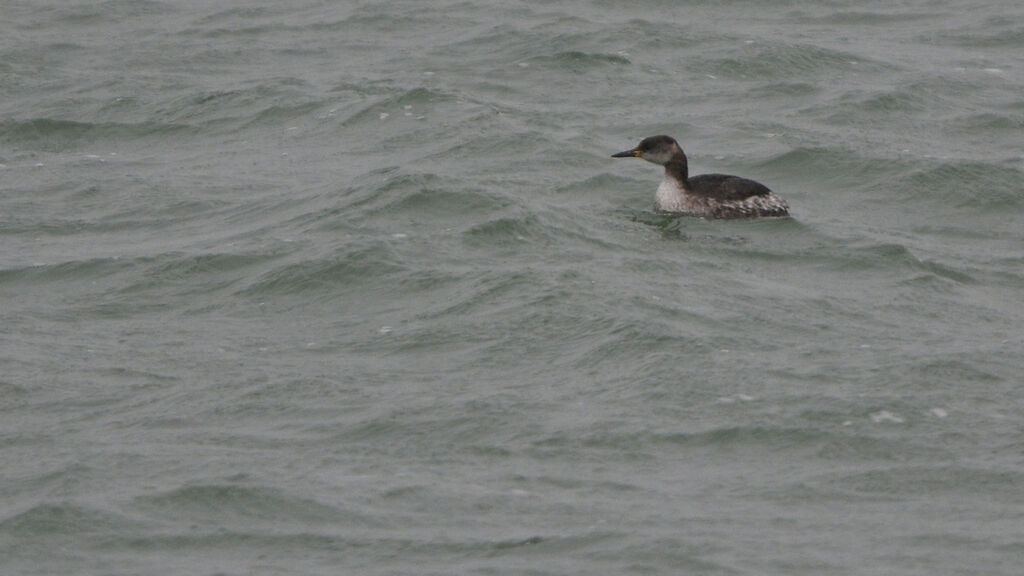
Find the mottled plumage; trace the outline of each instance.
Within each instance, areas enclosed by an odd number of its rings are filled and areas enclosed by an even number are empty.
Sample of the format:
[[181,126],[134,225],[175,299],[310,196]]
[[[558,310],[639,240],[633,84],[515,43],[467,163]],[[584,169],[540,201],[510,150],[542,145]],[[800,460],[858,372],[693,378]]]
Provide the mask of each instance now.
[[660,210],[716,218],[739,218],[773,216],[788,216],[788,204],[767,187],[755,181],[735,176],[719,174],[707,174],[689,177],[687,159],[684,152],[674,139],[663,135],[646,138],[634,149],[614,154],[613,157],[638,157],[665,167],[664,178],[656,193],[656,208]]

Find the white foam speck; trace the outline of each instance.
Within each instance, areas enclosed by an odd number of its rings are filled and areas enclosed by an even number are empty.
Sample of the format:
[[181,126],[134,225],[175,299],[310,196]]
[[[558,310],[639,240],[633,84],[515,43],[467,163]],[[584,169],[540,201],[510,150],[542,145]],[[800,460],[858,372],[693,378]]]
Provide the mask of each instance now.
[[392,332],[393,328],[390,326],[381,326],[383,327],[379,328],[378,332],[382,334],[387,334],[391,332]]
[[751,396],[741,393],[733,396],[723,397],[719,397],[717,400],[718,403],[725,404],[734,404],[738,400],[742,402],[749,402],[755,399]]
[[385,112],[383,112],[379,114],[379,118],[380,120],[384,120],[389,117],[389,114]]
[[38,168],[40,167],[44,167],[45,165],[42,163],[36,163],[34,166]]
[[1002,74],[1003,70],[995,68],[987,68],[983,70],[983,71],[987,73],[994,74]]
[[412,109],[412,105],[405,105],[402,107],[406,110],[410,110]]
[[849,420],[847,420],[842,423],[842,426],[852,426],[853,422]]
[[870,415],[871,420],[876,423],[890,422],[895,423],[903,423],[904,421],[901,417],[885,410],[883,410]]
[[935,407],[930,410],[931,414],[938,418],[946,418],[948,415],[947,411],[941,408]]
[[408,237],[408,235],[404,233],[396,233],[391,235],[393,236],[391,237],[398,239],[403,239]]

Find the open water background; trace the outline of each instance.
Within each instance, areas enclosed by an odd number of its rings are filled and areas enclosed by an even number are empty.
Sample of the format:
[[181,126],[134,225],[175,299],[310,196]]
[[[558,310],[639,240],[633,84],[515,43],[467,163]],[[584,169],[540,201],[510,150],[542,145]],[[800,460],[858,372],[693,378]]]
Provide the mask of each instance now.
[[[19,0],[0,6],[0,574],[718,575],[1021,574],[1024,545],[1024,4],[981,0],[852,1],[276,2]],[[790,202],[792,220],[725,221],[665,217],[651,211],[659,167],[608,156],[659,132],[676,136],[690,156],[692,172],[730,172],[765,182]]]

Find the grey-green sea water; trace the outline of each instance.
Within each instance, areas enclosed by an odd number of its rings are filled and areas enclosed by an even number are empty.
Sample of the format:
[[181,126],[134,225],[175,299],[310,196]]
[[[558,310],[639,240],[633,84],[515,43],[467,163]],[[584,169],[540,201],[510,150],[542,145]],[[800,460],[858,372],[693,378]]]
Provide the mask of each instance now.
[[[545,1],[541,2],[14,0],[0,6],[0,574],[179,575],[215,574],[504,575],[1020,575],[1024,555],[1024,6],[987,0],[676,2]],[[692,173],[729,172],[764,182],[789,202],[793,218],[722,222],[653,212],[660,167],[609,156],[653,134],[670,134],[688,151]]]

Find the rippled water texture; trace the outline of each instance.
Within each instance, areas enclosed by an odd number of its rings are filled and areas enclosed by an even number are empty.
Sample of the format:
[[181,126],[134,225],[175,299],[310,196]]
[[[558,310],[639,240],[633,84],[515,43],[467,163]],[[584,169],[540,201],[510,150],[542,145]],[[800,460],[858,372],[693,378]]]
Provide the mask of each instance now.
[[[1005,2],[483,2],[109,2],[7,2],[0,14],[0,574],[723,574],[976,574],[1017,576],[1024,559],[1024,336],[1024,27],[1024,8]],[[660,168],[609,155],[663,132],[686,148],[692,173],[729,172],[762,181],[790,202],[793,218],[734,222],[672,217],[651,210]]]

